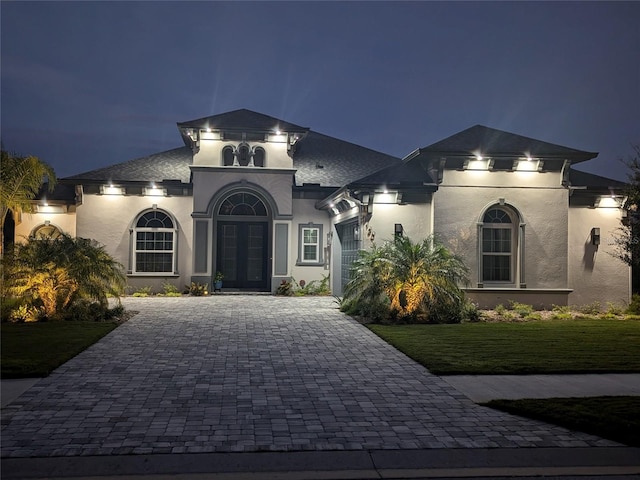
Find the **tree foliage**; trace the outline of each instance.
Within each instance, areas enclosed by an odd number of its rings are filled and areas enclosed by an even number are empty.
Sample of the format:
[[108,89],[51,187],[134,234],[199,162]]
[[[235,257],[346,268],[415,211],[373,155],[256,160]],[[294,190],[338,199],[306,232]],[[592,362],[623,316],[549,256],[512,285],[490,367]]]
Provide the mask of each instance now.
[[123,291],[126,284],[126,277],[122,266],[105,251],[104,247],[89,239],[73,237],[64,233],[56,238],[31,239],[26,243],[17,244],[12,252],[8,252],[2,260],[3,274],[3,293],[9,296],[21,297],[29,304],[40,308],[43,316],[50,319],[64,317],[65,312],[76,302],[82,300],[89,300],[97,303],[104,309],[108,309],[108,294],[118,298]]
[[613,255],[629,266],[638,268],[640,265],[640,145],[633,145],[634,153],[629,159],[623,162],[629,167],[628,180],[628,184],[625,190],[625,202],[622,207],[626,212],[626,217],[623,218],[622,224],[614,234],[614,250]]
[[46,180],[49,190],[53,192],[56,182],[56,176],[52,167],[34,156],[19,156],[1,149],[0,174],[0,200],[2,220],[2,226],[9,211],[12,211],[15,218],[21,212],[31,212],[33,207],[32,202]]
[[460,257],[453,254],[433,237],[429,237],[415,244],[407,237],[399,236],[381,246],[362,252],[352,266],[350,281],[345,288],[342,310],[378,320],[393,318],[404,321],[447,322],[459,321],[464,304],[464,294],[458,285],[466,283],[467,269]]

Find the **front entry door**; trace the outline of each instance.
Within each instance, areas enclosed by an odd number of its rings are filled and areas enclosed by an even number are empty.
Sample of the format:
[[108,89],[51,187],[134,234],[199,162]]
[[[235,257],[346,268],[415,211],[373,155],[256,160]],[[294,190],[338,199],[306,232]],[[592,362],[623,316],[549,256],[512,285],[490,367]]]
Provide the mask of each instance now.
[[268,242],[268,222],[224,222],[220,221],[218,225],[217,242],[217,269],[223,273],[224,277],[223,282],[224,288],[233,288],[253,290],[267,290]]

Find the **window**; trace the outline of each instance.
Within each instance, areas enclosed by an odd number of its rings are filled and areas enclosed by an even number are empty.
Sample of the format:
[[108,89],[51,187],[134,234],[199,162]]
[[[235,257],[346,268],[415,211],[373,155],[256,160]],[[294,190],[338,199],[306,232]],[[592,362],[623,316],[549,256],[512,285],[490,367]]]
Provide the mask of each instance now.
[[512,220],[516,215],[501,207],[493,207],[484,214],[481,230],[481,282],[514,283],[515,259],[517,248],[517,227]]
[[240,166],[247,166],[249,165],[250,157],[250,150],[248,145],[246,144],[241,144],[238,148],[238,162]]
[[254,152],[253,159],[253,163],[255,167],[264,167],[265,163],[265,150],[261,147],[255,147]]
[[34,228],[30,235],[30,238],[38,240],[47,239],[55,239],[59,237],[62,233],[60,229],[53,225],[49,224],[44,224]]
[[253,149],[246,143],[242,143],[236,148],[229,145],[224,147],[222,151],[222,166],[233,166],[264,167],[266,153],[263,147],[254,147]]
[[256,196],[250,193],[242,192],[230,195],[223,201],[217,214],[227,216],[233,215],[248,216],[267,216],[267,210],[263,202]]
[[226,166],[233,166],[234,164],[234,152],[233,147],[230,146],[226,146],[223,150],[223,165]]
[[176,232],[173,220],[164,212],[157,210],[145,212],[140,216],[135,224],[134,235],[133,273],[175,273]]
[[309,223],[310,224],[299,225],[299,255],[297,264],[312,265],[323,265],[322,252],[322,225]]

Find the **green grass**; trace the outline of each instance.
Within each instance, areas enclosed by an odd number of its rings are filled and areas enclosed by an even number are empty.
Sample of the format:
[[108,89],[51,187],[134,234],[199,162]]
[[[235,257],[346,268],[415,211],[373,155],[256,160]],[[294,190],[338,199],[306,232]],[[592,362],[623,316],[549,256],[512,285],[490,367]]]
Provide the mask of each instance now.
[[370,329],[385,340],[436,374],[508,374],[565,373],[640,372],[640,320],[629,320],[576,319],[568,320],[535,321],[524,323],[479,323],[444,325],[369,325]]
[[51,373],[54,369],[84,350],[118,326],[117,322],[79,322],[65,321],[63,322],[35,323],[21,323],[17,324],[5,323],[0,325],[1,339],[1,378],[9,378],[43,377]]
[[622,443],[631,446],[640,447],[640,397],[633,396],[611,397],[563,398],[511,400],[494,400],[483,405],[514,414],[548,422],[574,430],[578,430]]

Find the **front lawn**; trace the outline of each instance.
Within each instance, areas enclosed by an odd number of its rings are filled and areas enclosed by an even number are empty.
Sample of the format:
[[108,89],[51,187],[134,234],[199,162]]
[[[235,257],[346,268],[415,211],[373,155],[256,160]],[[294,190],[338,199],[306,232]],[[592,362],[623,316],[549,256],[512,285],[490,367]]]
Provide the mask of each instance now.
[[633,396],[611,397],[563,398],[511,400],[493,400],[484,405],[514,414],[548,422],[574,430],[578,430],[612,440],[631,446],[640,447],[640,397]]
[[571,320],[550,320],[519,323],[475,323],[444,325],[367,325],[373,332],[436,374],[504,374],[640,372],[640,320],[598,319],[575,319]]
[[0,326],[1,338],[1,378],[44,377],[51,373],[54,369],[84,350],[118,326],[118,322],[83,322],[66,321],[62,322],[26,323],[4,323]]

